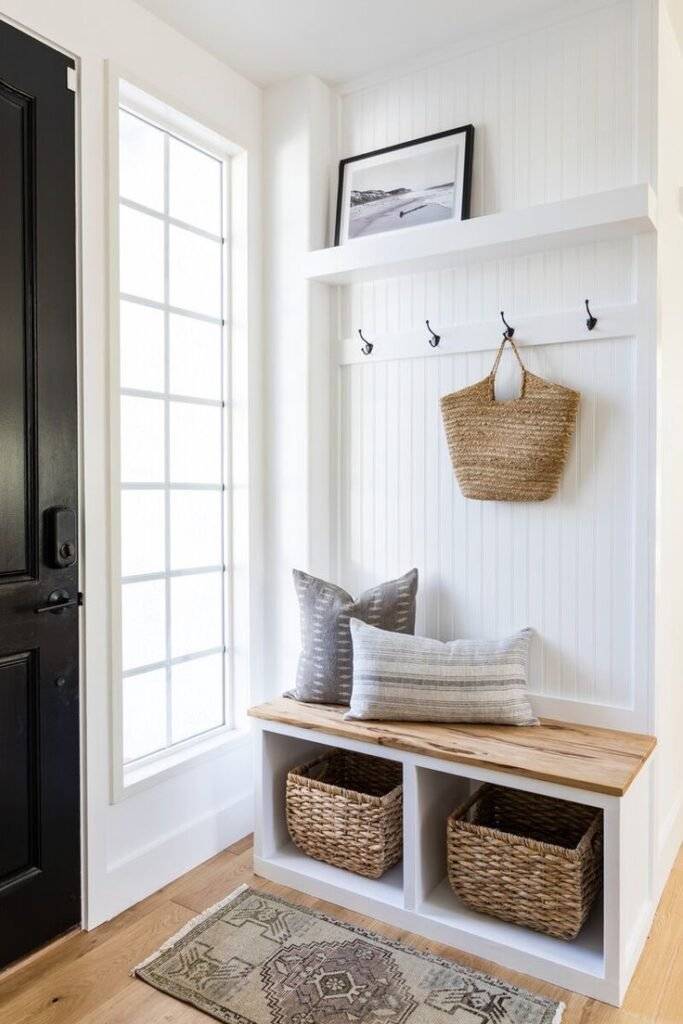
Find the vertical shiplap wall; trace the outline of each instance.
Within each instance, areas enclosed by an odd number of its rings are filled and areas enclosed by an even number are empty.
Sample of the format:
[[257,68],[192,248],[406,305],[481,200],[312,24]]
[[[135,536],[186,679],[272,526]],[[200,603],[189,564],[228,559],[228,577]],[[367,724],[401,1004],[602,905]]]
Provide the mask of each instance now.
[[[530,370],[581,390],[579,424],[560,491],[551,501],[535,505],[467,502],[460,493],[448,460],[439,414],[438,397],[487,375],[501,336],[492,334],[490,351],[441,355],[425,346],[425,358],[362,362],[340,367],[338,454],[338,577],[352,592],[417,565],[421,572],[417,631],[445,639],[461,636],[499,636],[528,624],[538,630],[531,666],[532,690],[548,700],[568,700],[567,717],[579,717],[576,707],[604,705],[595,720],[637,728],[646,725],[650,642],[643,613],[651,587],[646,532],[649,499],[643,491],[651,458],[651,354],[642,350],[637,337],[595,341],[587,331],[585,341],[522,349]],[[438,66],[341,96],[340,155],[347,156],[470,122],[476,127],[472,215],[485,214],[615,187],[635,181],[636,99],[633,4],[621,2],[468,54]],[[639,267],[634,241],[625,239],[338,288],[336,333],[343,339],[361,327],[390,346],[392,333],[423,327],[426,317],[437,327],[492,320],[503,307],[510,318],[574,309],[579,320],[586,295],[597,309],[637,301]]]
[[537,31],[529,31],[422,71],[395,78],[374,87],[348,93],[342,100],[339,156],[349,156],[469,123],[476,126],[472,205],[472,216],[527,206],[616,187],[631,182],[635,160],[634,15],[631,0],[623,1]]

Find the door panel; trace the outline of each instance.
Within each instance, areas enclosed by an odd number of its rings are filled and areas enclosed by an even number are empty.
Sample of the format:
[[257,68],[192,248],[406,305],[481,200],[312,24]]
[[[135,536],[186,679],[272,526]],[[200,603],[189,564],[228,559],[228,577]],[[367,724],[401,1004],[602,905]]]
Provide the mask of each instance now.
[[5,886],[38,867],[36,836],[40,829],[37,789],[39,749],[37,727],[37,703],[38,695],[36,658],[32,652],[0,659],[0,750],[4,751],[0,763],[0,822],[12,822],[12,828],[0,830],[0,887]]
[[[62,566],[54,556],[49,509],[60,505],[77,512],[77,416],[75,236],[74,94],[67,87],[68,58],[0,21],[0,399],[0,966],[21,956],[77,923],[80,918],[79,666],[78,563]],[[35,612],[52,601],[55,593],[74,603],[60,611]]]
[[33,197],[35,188],[32,155],[34,141],[32,99],[0,82],[0,137],[3,141],[3,158],[0,162],[0,236],[3,240],[0,279],[0,308],[2,312],[2,337],[11,341],[2,346],[3,363],[0,378],[0,471],[3,484],[3,521],[0,533],[0,583],[9,577],[27,575],[35,565],[31,548],[31,523],[35,515],[34,502],[25,500],[33,495],[34,437],[31,403],[32,395],[25,392],[25,381],[31,392],[34,333],[32,297],[35,293],[33,240],[35,236]]

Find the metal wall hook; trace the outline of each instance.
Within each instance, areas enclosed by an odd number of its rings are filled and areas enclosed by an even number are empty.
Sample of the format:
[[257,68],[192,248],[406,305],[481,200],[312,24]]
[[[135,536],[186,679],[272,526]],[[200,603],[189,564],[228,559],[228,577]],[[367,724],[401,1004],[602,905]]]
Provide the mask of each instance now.
[[504,311],[500,311],[500,315],[506,330],[503,331],[503,337],[509,340],[513,337],[515,332],[515,328],[510,326],[506,320],[504,315]]
[[358,333],[364,344],[361,348],[362,353],[367,356],[371,354],[375,345],[369,341],[364,337],[361,329],[358,329]]
[[591,312],[589,306],[589,300],[586,298],[585,303],[586,310],[588,314],[588,318],[586,321],[587,330],[592,331],[597,324],[598,320]]
[[430,325],[429,320],[426,320],[425,322],[431,336],[428,340],[429,345],[434,348],[438,346],[441,340],[441,336],[433,331]]

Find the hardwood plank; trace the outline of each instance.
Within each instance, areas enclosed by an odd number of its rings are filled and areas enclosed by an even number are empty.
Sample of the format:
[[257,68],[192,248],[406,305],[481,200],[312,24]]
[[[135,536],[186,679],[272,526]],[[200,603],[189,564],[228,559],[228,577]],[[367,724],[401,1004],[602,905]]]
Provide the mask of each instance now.
[[174,902],[198,914],[227,896],[243,883],[245,877],[251,876],[252,862],[252,846],[240,854],[231,858],[227,863],[223,860],[214,861],[203,874],[174,892],[172,898]]
[[0,992],[4,998],[0,1000],[0,1008],[5,998],[9,999],[13,993],[40,982],[56,967],[62,968],[67,964],[80,958],[110,938],[123,931],[157,907],[164,905],[164,888],[91,931],[76,930],[63,940],[58,940],[41,950],[36,954],[11,966],[6,975],[0,975]]
[[[42,974],[36,973],[34,963],[0,981],[0,1024],[139,1024],[207,1024],[206,1015],[167,996],[128,975],[131,966],[153,950],[190,919],[243,882],[303,905],[315,907],[350,923],[359,924],[412,945],[566,1003],[563,1024],[680,1024],[683,1019],[683,853],[679,859],[666,889],[647,944],[622,1010],[610,1007],[426,939],[256,877],[252,872],[250,844],[235,844],[239,852],[220,854],[112,921],[84,935],[90,945],[79,957],[69,949],[81,936],[56,945],[42,961],[46,968]],[[175,902],[176,898],[192,904],[190,908]]]
[[26,987],[7,1006],[0,1009],[0,1024],[71,1024],[82,1019],[87,1013],[134,981],[129,975],[130,969],[152,952],[194,916],[192,911],[168,901],[111,938],[107,939],[78,960],[50,971],[41,983]]
[[302,728],[462,764],[500,770],[516,775],[621,797],[627,790],[655,747],[656,739],[651,736],[546,720],[536,727],[390,722],[344,721],[345,709],[338,706],[303,704],[283,697],[249,709],[249,715],[257,719],[278,722]]

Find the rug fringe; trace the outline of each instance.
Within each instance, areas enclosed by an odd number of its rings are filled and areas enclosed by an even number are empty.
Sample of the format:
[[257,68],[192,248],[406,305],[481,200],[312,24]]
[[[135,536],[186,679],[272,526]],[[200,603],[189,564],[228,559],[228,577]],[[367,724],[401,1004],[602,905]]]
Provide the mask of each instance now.
[[559,1002],[553,1018],[552,1024],[561,1024],[562,1019],[566,1008],[566,1004],[562,1002]]
[[138,971],[142,970],[152,962],[161,954],[173,946],[190,931],[208,917],[227,905],[243,892],[250,887],[246,884],[242,884],[231,893],[189,921],[184,926],[141,962],[132,968],[129,973],[131,977],[135,977]]

